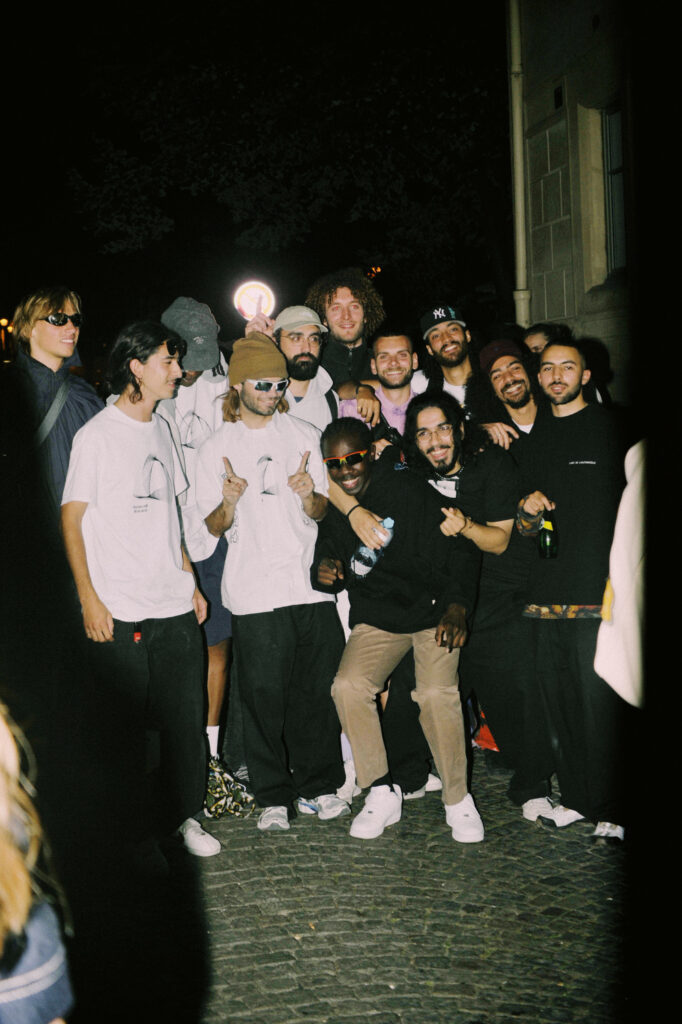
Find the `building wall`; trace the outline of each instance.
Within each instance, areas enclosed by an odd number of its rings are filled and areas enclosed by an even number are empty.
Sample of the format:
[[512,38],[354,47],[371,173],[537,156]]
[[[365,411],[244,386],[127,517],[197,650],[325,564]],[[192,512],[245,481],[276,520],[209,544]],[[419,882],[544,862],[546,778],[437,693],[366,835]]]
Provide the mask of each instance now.
[[603,126],[607,113],[621,108],[625,136],[628,122],[627,91],[623,61],[623,30],[617,0],[523,0],[521,11],[527,224],[532,321],[559,321],[568,323],[578,336],[598,337],[607,347],[615,377],[609,389],[616,400],[628,401],[630,389],[630,339],[627,267],[615,269],[609,264],[607,199]]

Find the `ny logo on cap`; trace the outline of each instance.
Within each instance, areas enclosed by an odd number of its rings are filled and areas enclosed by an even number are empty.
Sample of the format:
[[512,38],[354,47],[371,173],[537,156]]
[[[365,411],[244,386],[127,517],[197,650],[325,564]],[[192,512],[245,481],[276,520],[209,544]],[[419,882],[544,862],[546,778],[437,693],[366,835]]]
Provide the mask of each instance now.
[[438,319],[445,318],[446,314],[445,309],[441,307],[442,308],[437,308],[433,310],[432,314],[434,319]]

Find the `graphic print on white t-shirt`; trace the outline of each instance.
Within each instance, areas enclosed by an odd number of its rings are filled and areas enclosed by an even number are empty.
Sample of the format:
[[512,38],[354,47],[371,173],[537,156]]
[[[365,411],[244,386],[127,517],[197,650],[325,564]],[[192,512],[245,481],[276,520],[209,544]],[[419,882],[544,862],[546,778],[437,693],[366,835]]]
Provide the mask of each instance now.
[[176,421],[180,434],[183,447],[198,450],[204,442],[213,432],[209,423],[199,414],[195,411],[191,410],[181,416],[176,410]]
[[[150,453],[146,458],[139,474],[136,479],[133,492],[134,498],[144,500],[151,499],[169,503],[174,495],[174,491],[169,472],[162,460]],[[137,506],[134,511],[142,511]]]

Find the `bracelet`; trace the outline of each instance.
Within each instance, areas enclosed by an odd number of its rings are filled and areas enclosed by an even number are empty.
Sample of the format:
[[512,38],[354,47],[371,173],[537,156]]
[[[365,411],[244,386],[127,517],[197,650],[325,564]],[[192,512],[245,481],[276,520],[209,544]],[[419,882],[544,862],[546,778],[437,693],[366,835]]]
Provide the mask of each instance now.
[[472,518],[469,516],[465,516],[465,524],[460,531],[463,536],[474,524]]
[[350,515],[356,508],[361,507],[359,502],[358,502],[353,506],[352,506],[346,514],[346,515],[347,520],[350,516]]

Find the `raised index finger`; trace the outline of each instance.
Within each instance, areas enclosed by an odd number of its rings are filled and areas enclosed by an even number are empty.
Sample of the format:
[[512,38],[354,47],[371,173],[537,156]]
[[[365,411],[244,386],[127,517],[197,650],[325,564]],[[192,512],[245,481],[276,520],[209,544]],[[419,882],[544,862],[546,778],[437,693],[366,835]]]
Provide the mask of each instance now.
[[235,475],[234,471],[228,458],[223,456],[223,461],[225,470],[225,474],[227,478],[231,478]]
[[303,455],[301,463],[298,472],[303,473],[307,472],[307,463],[310,456],[310,451],[306,451]]

